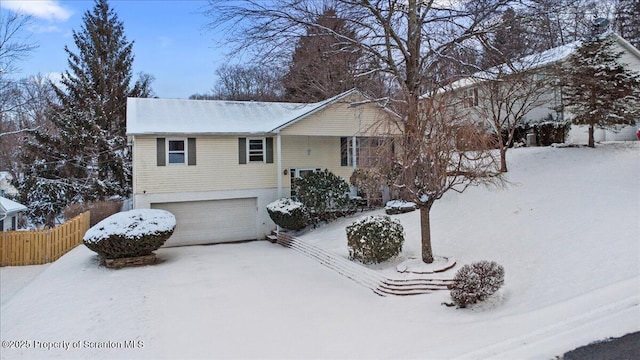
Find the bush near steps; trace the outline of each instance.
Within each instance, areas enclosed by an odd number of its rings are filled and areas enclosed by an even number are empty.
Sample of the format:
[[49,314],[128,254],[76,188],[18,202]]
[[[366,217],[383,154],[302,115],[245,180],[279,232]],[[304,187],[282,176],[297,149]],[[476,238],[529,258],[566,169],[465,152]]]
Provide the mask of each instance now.
[[289,198],[282,198],[267,205],[267,210],[270,217],[275,224],[285,229],[292,230],[300,230],[306,227],[309,222],[309,213],[306,207],[300,202],[298,202]]
[[137,209],[115,214],[103,220],[88,230],[83,238],[83,243],[91,250],[97,253],[104,259],[128,258],[149,255],[162,246],[168,238],[172,235],[176,225],[176,220],[173,214],[165,210],[153,209]]
[[469,265],[465,265],[459,269],[454,277],[450,295],[455,305],[460,308],[464,308],[468,305],[476,303],[485,299],[496,292],[504,283],[504,268],[495,262],[483,260]]
[[350,260],[356,260],[364,264],[380,263],[388,260],[397,255],[401,252],[404,240],[404,233],[403,228],[398,220],[393,220],[388,216],[367,216],[356,221],[346,227]]

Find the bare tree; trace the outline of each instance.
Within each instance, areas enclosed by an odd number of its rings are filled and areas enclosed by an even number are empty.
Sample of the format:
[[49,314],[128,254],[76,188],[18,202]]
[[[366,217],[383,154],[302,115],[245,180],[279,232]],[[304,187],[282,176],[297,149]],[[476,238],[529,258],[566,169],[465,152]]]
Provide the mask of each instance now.
[[394,80],[399,91],[392,107],[402,116],[396,127],[402,135],[398,144],[400,157],[395,165],[386,167],[394,170],[394,187],[419,205],[421,217],[422,239],[422,260],[427,263],[433,262],[429,212],[434,203],[450,190],[463,191],[466,187],[492,178],[495,163],[483,145],[467,153],[456,148],[453,135],[463,129],[470,131],[470,127],[464,127],[456,121],[457,117],[442,99],[422,94],[434,95],[441,84],[431,74],[447,51],[466,41],[493,30],[486,20],[512,2],[508,0],[443,1],[393,0],[362,1],[356,0],[335,0],[331,3],[356,32],[357,38],[350,37],[314,23],[323,9],[322,2],[291,0],[279,0],[267,2],[252,0],[229,1],[211,0],[207,14],[212,18],[211,27],[227,29],[237,49],[251,49],[267,56],[277,54],[284,48],[290,47],[291,40],[301,35],[311,26],[344,42],[344,50],[357,46],[369,64],[377,64],[378,68],[369,68],[366,72],[386,74]]
[[20,162],[21,145],[37,130],[47,131],[52,127],[47,116],[54,98],[53,89],[49,79],[41,75],[36,75],[13,83],[13,89],[11,103],[12,105],[0,113],[0,168],[11,172],[14,179],[18,179],[17,175],[21,173],[25,165]]
[[22,131],[15,127],[19,124],[11,123],[7,123],[15,120],[9,114],[23,105],[25,100],[21,93],[20,84],[11,76],[18,71],[17,63],[25,59],[37,46],[30,42],[27,36],[23,36],[23,31],[30,21],[29,17],[17,13],[3,12],[0,15],[0,119],[3,128],[10,129],[8,132]]
[[216,71],[218,81],[214,87],[212,95],[203,97],[212,99],[246,101],[275,101],[281,98],[284,90],[281,80],[282,75],[280,70],[273,67],[253,65],[225,65],[219,67]]

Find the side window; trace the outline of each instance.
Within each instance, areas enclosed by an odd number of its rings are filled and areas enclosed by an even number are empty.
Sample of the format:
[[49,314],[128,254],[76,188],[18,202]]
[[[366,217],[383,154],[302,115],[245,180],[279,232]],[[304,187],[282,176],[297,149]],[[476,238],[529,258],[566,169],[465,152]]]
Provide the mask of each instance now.
[[247,142],[247,147],[248,145],[247,151],[248,161],[249,163],[254,162],[265,162],[265,138],[259,138],[255,139],[249,138]]
[[476,88],[471,88],[473,89],[468,89],[464,90],[463,97],[463,106],[464,108],[468,108],[478,106],[479,102],[478,101],[478,89]]
[[168,164],[186,164],[186,148],[184,139],[180,140],[169,139],[167,148],[168,150],[167,154]]

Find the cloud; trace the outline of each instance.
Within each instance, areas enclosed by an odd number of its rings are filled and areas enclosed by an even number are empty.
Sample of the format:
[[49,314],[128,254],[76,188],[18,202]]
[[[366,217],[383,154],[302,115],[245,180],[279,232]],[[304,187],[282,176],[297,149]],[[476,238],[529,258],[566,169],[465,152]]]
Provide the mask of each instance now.
[[33,25],[28,28],[31,32],[36,33],[58,33],[63,31],[62,29],[56,26],[52,25],[43,26],[41,25]]
[[58,1],[54,0],[34,0],[28,1],[2,0],[0,2],[0,6],[9,10],[33,16],[41,19],[57,21],[65,21],[69,19],[72,14],[72,12],[59,5]]

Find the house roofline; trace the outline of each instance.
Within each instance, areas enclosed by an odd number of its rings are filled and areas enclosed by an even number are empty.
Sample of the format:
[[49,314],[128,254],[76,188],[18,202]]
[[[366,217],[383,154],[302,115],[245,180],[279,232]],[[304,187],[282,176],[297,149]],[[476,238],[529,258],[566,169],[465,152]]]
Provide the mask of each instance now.
[[348,96],[354,93],[357,93],[366,98],[367,97],[355,88],[351,89],[319,103],[317,103],[317,106],[291,120],[288,121],[275,128],[270,131],[272,133],[278,133],[282,130],[315,113],[326,108],[328,106],[335,103],[339,100]]

